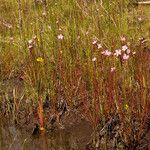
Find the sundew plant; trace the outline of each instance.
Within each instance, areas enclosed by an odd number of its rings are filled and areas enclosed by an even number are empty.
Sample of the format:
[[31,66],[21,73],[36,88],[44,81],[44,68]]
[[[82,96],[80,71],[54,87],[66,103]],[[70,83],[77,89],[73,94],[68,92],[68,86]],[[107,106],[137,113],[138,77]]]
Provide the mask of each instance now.
[[[43,119],[44,117],[42,107],[47,95],[50,99],[53,107],[63,98],[67,106],[71,109],[81,104],[80,111],[91,123],[95,132],[106,124],[113,116],[117,116],[119,121],[119,135],[122,140],[122,145],[129,148],[137,143],[143,134],[143,128],[150,109],[150,30],[149,24],[146,22],[148,18],[144,12],[142,6],[137,12],[132,5],[132,1],[128,0],[49,0],[0,0],[0,82],[13,78],[18,78],[24,82],[25,90],[25,97],[34,104],[39,106],[38,112],[41,124],[44,126]],[[97,137],[93,134],[92,144],[97,146]],[[108,148],[107,146],[109,135],[105,136],[104,148]]]

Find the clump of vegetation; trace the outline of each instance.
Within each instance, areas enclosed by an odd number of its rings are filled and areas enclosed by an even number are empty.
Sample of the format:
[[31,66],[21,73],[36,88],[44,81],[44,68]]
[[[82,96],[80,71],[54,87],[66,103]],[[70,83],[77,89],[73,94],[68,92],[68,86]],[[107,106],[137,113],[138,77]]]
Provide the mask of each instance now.
[[55,120],[59,120],[64,110],[77,108],[82,105],[81,113],[91,122],[94,132],[90,145],[94,147],[102,147],[107,150],[111,146],[115,147],[132,148],[136,148],[140,142],[139,142],[144,133],[144,128],[150,108],[150,86],[150,75],[149,77],[150,67],[149,63],[150,57],[150,35],[147,22],[148,16],[145,15],[143,9],[139,7],[140,13],[129,5],[129,0],[109,0],[105,1],[101,0],[82,1],[78,0],[43,1],[38,0],[32,1],[33,0],[23,1],[6,0],[0,3],[0,63],[0,80],[2,85],[6,80],[17,79],[23,82],[24,91],[22,97],[16,95],[20,93],[17,88],[13,87],[13,95],[9,94],[8,90],[9,86],[1,89],[1,109],[4,104],[6,114],[13,113],[13,120],[18,120],[17,117],[23,105],[31,114],[37,112],[41,129],[43,130],[46,119],[44,116],[44,105],[50,105],[49,111],[58,116]]

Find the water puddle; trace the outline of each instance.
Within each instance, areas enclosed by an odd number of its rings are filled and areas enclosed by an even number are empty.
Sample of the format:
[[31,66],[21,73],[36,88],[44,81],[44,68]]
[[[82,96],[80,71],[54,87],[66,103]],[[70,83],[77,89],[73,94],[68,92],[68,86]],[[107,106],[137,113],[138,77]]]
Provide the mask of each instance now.
[[38,136],[33,136],[28,134],[30,133],[25,133],[16,128],[14,124],[9,125],[9,122],[3,121],[3,123],[1,119],[0,124],[0,149],[3,150],[81,150],[85,149],[85,147],[87,143],[90,139],[91,131],[91,127],[83,122],[76,126],[71,129],[65,130],[61,130],[49,133],[42,133],[42,134]]

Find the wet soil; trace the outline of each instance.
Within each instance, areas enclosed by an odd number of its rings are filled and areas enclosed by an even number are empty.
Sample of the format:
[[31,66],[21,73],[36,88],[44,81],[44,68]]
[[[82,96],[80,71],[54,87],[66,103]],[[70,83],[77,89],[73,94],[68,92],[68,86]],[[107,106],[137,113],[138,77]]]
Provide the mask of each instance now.
[[[63,104],[61,109],[55,110],[49,105],[49,101],[45,101],[43,107],[44,105],[45,130],[33,135],[33,133],[39,123],[39,119],[37,113],[37,104],[35,103],[24,95],[24,85],[23,81],[18,78],[14,78],[9,80],[5,80],[1,85],[1,89],[0,93],[1,97],[0,106],[0,112],[1,116],[0,125],[0,148],[3,150],[18,150],[23,149],[34,150],[96,150],[94,149],[100,150],[105,148],[103,142],[103,138],[108,132],[113,136],[108,143],[110,142],[110,149],[114,149],[113,145],[116,138],[120,132],[119,121],[116,115],[102,127],[96,130],[96,134],[98,138],[95,145],[93,147],[93,141],[92,139],[93,131],[92,127],[90,123],[83,114],[82,108],[82,104],[78,107],[72,108]],[[143,136],[140,140],[138,144],[134,149],[141,150],[150,150],[150,118],[149,116],[146,122],[145,129]],[[123,149],[132,149],[132,146]],[[112,135],[110,132],[110,126],[112,130]]]
[[[0,90],[1,99],[0,106],[1,118],[6,118],[0,121],[0,135],[1,139],[0,146],[3,150],[9,150],[7,149],[15,150],[19,150],[23,148],[25,149],[32,150],[34,149],[37,150],[84,150],[87,144],[90,140],[92,132],[92,127],[90,123],[82,114],[80,110],[74,109],[70,109],[68,105],[66,109],[62,114],[60,110],[55,110],[49,106],[49,102],[45,100],[44,105],[45,130],[41,132],[38,132],[33,135],[33,133],[36,129],[39,124],[39,120],[37,110],[38,105],[24,95],[25,91],[24,90],[24,85],[23,81],[18,78],[13,78],[8,80],[1,82],[1,92]],[[61,113],[61,118],[60,116]]]

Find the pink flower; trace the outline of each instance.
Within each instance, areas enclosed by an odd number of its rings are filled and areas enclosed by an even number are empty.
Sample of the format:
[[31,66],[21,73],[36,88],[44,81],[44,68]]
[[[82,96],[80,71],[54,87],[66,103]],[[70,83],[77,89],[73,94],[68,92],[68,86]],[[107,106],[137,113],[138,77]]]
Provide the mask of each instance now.
[[134,55],[137,53],[135,51],[131,53]]
[[43,12],[42,15],[45,16],[46,16],[46,12]]
[[88,35],[90,33],[88,31],[84,34]]
[[122,47],[122,51],[125,51],[129,48],[127,47],[129,46],[125,45],[123,46]]
[[28,48],[31,50],[34,46],[34,40],[32,39],[28,41]]
[[97,44],[98,49],[101,49],[102,47],[102,45],[101,44]]
[[32,39],[28,41],[28,44],[31,45],[33,44],[33,40]]
[[127,41],[126,40],[126,39],[123,35],[121,38],[122,43],[123,42]]
[[106,50],[100,53],[106,56],[109,56],[113,53],[110,51]]
[[60,40],[63,40],[64,36],[61,34],[60,34],[56,37]]
[[139,16],[138,21],[141,22],[142,20],[141,16],[140,18]]
[[51,30],[52,29],[50,25],[48,25],[48,28]]
[[124,53],[123,58],[124,60],[128,60],[129,59],[129,55],[125,54]]
[[28,48],[31,49],[33,48],[33,45],[29,45]]
[[117,69],[115,67],[111,67],[111,72],[113,72]]
[[92,60],[92,62],[95,62],[96,61],[96,57],[95,56]]
[[94,46],[97,42],[97,40],[94,40],[92,43]]
[[130,54],[131,50],[130,52],[130,49],[127,49],[126,52],[128,54]]
[[115,50],[114,56],[117,56],[117,58],[120,54],[121,56],[121,49],[117,49],[119,50]]

